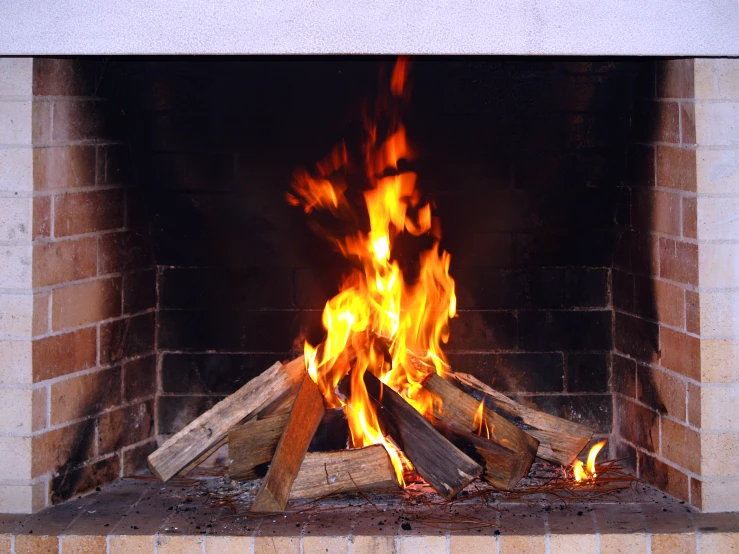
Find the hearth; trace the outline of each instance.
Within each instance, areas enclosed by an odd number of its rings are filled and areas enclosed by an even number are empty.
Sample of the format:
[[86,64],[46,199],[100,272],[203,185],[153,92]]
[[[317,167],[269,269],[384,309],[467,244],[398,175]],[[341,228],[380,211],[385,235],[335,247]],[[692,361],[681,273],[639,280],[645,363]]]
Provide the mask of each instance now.
[[[0,139],[3,251],[10,262],[0,275],[2,309],[0,394],[9,408],[0,441],[0,511],[33,511],[146,469],[146,459],[161,442],[279,360],[289,361],[323,340],[322,311],[351,265],[314,233],[317,225],[341,233],[335,222],[313,219],[285,199],[296,168],[311,167],[341,141],[360,143],[363,131],[361,104],[380,98],[382,77],[390,78],[395,58],[3,58],[0,62]],[[441,223],[440,247],[451,254],[450,273],[456,284],[456,316],[449,321],[449,343],[441,346],[453,371],[472,375],[519,402],[596,430],[591,444],[607,438],[608,457],[623,457],[639,477],[680,499],[709,511],[736,508],[734,464],[721,465],[736,436],[734,349],[733,272],[724,270],[736,238],[730,219],[736,183],[736,60],[616,58],[420,57],[412,60],[404,124],[414,156],[398,157],[396,170],[416,174],[419,191]],[[412,243],[400,244],[402,259],[413,260]],[[347,195],[363,185],[348,180]]]

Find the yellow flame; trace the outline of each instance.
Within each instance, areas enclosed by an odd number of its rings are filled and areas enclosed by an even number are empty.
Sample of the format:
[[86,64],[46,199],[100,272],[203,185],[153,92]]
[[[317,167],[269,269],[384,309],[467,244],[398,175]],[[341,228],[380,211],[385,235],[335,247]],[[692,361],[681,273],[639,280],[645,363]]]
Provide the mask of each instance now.
[[582,480],[587,478],[593,480],[597,478],[595,463],[597,456],[606,443],[608,441],[604,440],[595,444],[590,450],[587,459],[587,467],[579,459],[574,461],[572,468],[574,477],[577,482],[581,482]]
[[491,439],[491,430],[488,423],[487,419],[484,415],[485,399],[484,396],[479,405],[473,420],[473,426],[479,436],[484,436],[488,439]]
[[[382,434],[375,410],[367,394],[362,378],[364,371],[370,371],[424,414],[431,408],[432,398],[422,389],[426,378],[433,372],[441,373],[449,369],[440,345],[449,338],[448,320],[457,314],[454,281],[449,274],[450,255],[439,247],[440,235],[438,222],[432,216],[432,205],[424,201],[416,185],[416,173],[398,169],[400,159],[410,160],[414,156],[398,114],[408,95],[407,80],[408,62],[401,57],[392,72],[387,94],[377,101],[374,115],[364,117],[365,140],[361,160],[352,159],[344,145],[338,147],[311,172],[304,169],[295,172],[292,192],[287,196],[290,204],[302,206],[306,213],[321,210],[346,220],[368,221],[369,229],[357,228],[347,235],[326,234],[326,238],[356,267],[345,278],[339,293],[327,302],[323,312],[323,325],[326,331],[326,339],[317,346],[304,345],[306,370],[319,385],[329,406],[338,408],[343,402],[335,395],[335,388],[344,376],[352,370],[352,393],[345,405],[354,447],[384,444],[395,468],[399,483],[403,484],[403,472],[411,465]],[[418,262],[418,275],[405,276],[393,251],[396,238],[403,234],[431,237],[432,247],[421,252]],[[369,185],[363,195],[367,218],[347,198],[343,174],[361,168],[362,177]]]

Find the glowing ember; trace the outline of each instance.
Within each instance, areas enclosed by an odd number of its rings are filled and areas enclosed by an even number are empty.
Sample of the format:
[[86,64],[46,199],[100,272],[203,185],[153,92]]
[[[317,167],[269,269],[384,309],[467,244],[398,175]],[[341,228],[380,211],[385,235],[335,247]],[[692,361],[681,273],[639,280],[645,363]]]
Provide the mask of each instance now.
[[[450,255],[439,248],[440,232],[438,222],[432,218],[431,205],[423,200],[416,186],[416,173],[399,169],[398,161],[413,159],[399,113],[408,96],[408,62],[401,57],[395,65],[390,81],[388,94],[378,100],[371,116],[365,113],[362,155],[352,158],[347,147],[342,143],[311,172],[301,169],[294,174],[293,193],[287,197],[293,205],[301,205],[307,213],[320,210],[328,212],[344,223],[354,222],[354,229],[344,236],[326,232],[326,237],[355,267],[345,278],[338,294],[326,303],[323,314],[323,325],[328,335],[320,345],[305,344],[306,370],[319,385],[329,406],[337,407],[343,404],[334,391],[341,379],[352,369],[352,394],[345,405],[354,447],[384,444],[393,462],[399,482],[403,486],[403,472],[410,464],[382,434],[374,408],[370,402],[363,381],[364,371],[370,371],[404,397],[422,414],[430,408],[432,399],[421,391],[425,378],[434,371],[441,373],[448,367],[440,345],[448,340],[448,320],[456,314],[454,281],[449,274]],[[420,253],[417,276],[404,275],[394,251],[395,240],[403,234],[429,238],[431,246]],[[350,204],[344,179],[349,172],[356,177],[357,171],[366,185],[363,198],[367,216]],[[364,228],[358,222],[367,220],[369,225]]]
[[595,469],[595,461],[598,454],[606,443],[607,441],[603,440],[594,445],[589,452],[587,460],[587,466],[583,465],[582,461],[576,459],[573,465],[573,474],[576,481],[580,482],[585,479],[595,480],[597,476]]

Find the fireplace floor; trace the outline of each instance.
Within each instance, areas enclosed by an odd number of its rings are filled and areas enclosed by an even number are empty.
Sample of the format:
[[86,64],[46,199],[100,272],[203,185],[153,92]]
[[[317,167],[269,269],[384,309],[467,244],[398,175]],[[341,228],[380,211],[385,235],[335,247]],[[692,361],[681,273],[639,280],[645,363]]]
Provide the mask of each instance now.
[[230,491],[221,477],[204,477],[173,485],[142,479],[125,479],[86,496],[58,505],[32,516],[0,514],[0,554],[30,552],[101,552],[130,554],[134,552],[181,553],[225,552],[284,553],[446,553],[481,552],[512,553],[596,553],[739,552],[739,513],[702,514],[651,487],[642,484],[608,501],[578,502],[565,506],[559,501],[549,503],[533,498],[525,503],[498,501],[485,508],[479,498],[463,499],[450,506],[430,505],[402,494],[335,499],[289,506],[289,514],[264,517],[234,516],[230,507],[205,505],[217,490],[225,502]]

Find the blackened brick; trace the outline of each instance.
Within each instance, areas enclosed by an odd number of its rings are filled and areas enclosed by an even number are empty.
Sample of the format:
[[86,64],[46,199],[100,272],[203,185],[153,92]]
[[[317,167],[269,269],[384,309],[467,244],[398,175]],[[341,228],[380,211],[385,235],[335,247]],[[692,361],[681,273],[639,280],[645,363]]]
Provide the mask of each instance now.
[[519,347],[525,350],[534,351],[548,351],[561,349],[568,350],[608,350],[612,347],[611,332],[611,312],[603,310],[595,311],[536,311],[519,313]]
[[129,317],[101,325],[100,330],[100,338],[99,353],[100,363],[105,364],[150,353],[154,348],[155,316],[153,312],[137,316]]
[[565,271],[564,298],[564,307],[608,307],[608,270],[604,269],[570,268]]
[[586,353],[568,354],[566,357],[567,371],[567,388],[568,392],[580,392],[603,393],[608,392],[609,368],[610,355],[607,351],[597,353]]
[[159,398],[157,405],[159,428],[159,434],[171,434],[180,430],[225,397],[220,396],[216,397],[208,396],[163,396]]
[[156,392],[156,355],[151,355],[141,358],[123,363],[123,382],[124,400],[130,403],[133,399],[152,397]]
[[622,394],[631,398],[636,398],[636,362],[628,358],[612,353],[612,369],[611,388],[612,392]]
[[616,311],[614,324],[615,346],[617,350],[641,361],[655,362],[660,358],[659,343],[659,326],[654,323]]
[[462,311],[457,318],[450,320],[450,338],[448,350],[474,350],[513,349],[516,344],[516,318],[512,313],[506,312],[480,311]]
[[97,462],[77,469],[62,469],[58,475],[51,480],[51,504],[57,504],[77,495],[83,494],[117,479],[120,474],[120,459],[118,454]]
[[157,299],[156,284],[156,274],[154,269],[123,274],[123,309],[125,314],[140,312],[155,307]]
[[483,382],[490,385],[494,385],[496,389],[505,392],[561,392],[563,388],[564,373],[562,353],[502,353],[500,354],[448,354],[448,360],[453,370],[474,375]]
[[250,380],[260,374],[277,361],[290,358],[289,352],[281,355],[275,354],[164,354],[162,362],[162,387],[164,393],[190,393],[210,395],[219,394],[231,394]]

